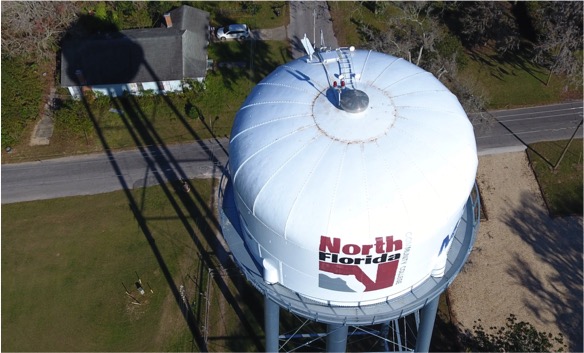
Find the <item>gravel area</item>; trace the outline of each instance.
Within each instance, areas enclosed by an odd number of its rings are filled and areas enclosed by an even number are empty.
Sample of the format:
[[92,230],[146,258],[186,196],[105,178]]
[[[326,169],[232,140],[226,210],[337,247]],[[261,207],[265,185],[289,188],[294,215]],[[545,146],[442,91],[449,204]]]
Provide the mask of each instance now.
[[582,297],[583,270],[582,253],[582,217],[553,218],[549,216],[534,175],[531,169],[525,152],[513,152],[479,157],[478,182],[488,220],[482,221],[474,248],[467,263],[450,288],[451,309],[462,330],[472,330],[475,320],[480,318],[484,327],[503,326],[507,317],[512,313],[521,321],[529,322],[539,330],[555,334],[563,333],[569,351],[582,351],[582,314],[583,310]]

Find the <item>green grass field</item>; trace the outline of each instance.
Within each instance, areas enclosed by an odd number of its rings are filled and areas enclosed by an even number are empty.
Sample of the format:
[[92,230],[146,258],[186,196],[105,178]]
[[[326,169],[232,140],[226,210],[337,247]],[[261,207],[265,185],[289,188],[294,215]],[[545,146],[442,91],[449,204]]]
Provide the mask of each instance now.
[[483,53],[474,52],[471,56],[474,60],[469,60],[467,65],[461,73],[473,78],[479,83],[482,90],[485,94],[489,103],[488,109],[503,109],[556,103],[568,99],[581,97],[581,92],[564,92],[563,88],[565,81],[564,77],[552,76],[549,85],[545,85],[548,75],[548,71],[519,56],[510,56],[507,61],[502,61],[487,51]]
[[550,213],[553,216],[578,215],[582,215],[583,211],[583,182],[582,178],[583,166],[583,139],[575,139],[571,144],[564,158],[555,171],[550,167],[555,165],[568,141],[560,141],[544,142],[532,144],[527,151],[529,159],[538,181]]
[[[211,25],[218,26],[226,25],[232,23],[246,23],[251,29],[264,28],[273,28],[283,26],[289,24],[289,18],[288,5],[283,1],[263,1],[254,3],[241,1],[206,1],[202,2],[193,2],[193,6],[197,8],[203,8],[211,13]],[[279,10],[278,14],[275,13]]]
[[[209,58],[215,62],[215,70],[208,73],[205,84],[206,89],[200,92],[181,95],[169,95],[165,97],[135,97],[131,99],[107,99],[101,104],[92,103],[89,111],[80,105],[72,110],[77,115],[65,121],[64,126],[76,121],[88,122],[90,113],[96,119],[99,132],[103,133],[110,149],[122,149],[153,144],[172,144],[219,136],[228,136],[237,110],[257,83],[280,65],[291,60],[289,43],[283,41],[229,41],[225,43],[213,42],[209,47]],[[582,89],[564,91],[562,78],[554,76],[547,87],[544,83],[547,78],[547,71],[518,56],[509,57],[503,62],[487,48],[468,53],[468,63],[461,73],[475,84],[489,100],[489,109],[501,109],[514,107],[545,104],[581,98]],[[12,145],[11,155],[2,150],[2,164],[102,151],[104,147],[92,126],[86,132],[72,131],[57,126],[49,146],[28,146],[28,138],[32,131],[32,124],[28,124],[20,135],[19,142]],[[213,15],[212,22],[217,24],[227,21],[249,22],[255,28],[267,28],[285,25],[289,20],[287,5],[283,7],[281,16],[274,16],[272,5],[284,5],[280,2],[261,2],[257,15],[252,15],[242,9],[243,3],[229,2],[193,2],[194,6],[209,10]],[[336,35],[340,45],[362,45],[357,29],[356,21],[363,21],[380,28],[385,25],[383,17],[374,15],[365,4],[354,2],[332,2],[330,6]],[[397,16],[395,6],[385,6],[384,16]],[[127,112],[126,119],[110,111],[111,107]],[[59,121],[63,112],[57,112],[54,120]],[[156,132],[156,136],[151,136],[151,132]]]
[[[275,41],[229,41],[225,43],[214,43],[209,50],[209,56],[217,65],[215,71],[209,71],[205,84],[206,89],[199,92],[164,96],[116,98],[112,99],[105,97],[90,101],[89,110],[80,102],[70,102],[69,112],[63,111],[57,112],[54,118],[56,126],[50,145],[44,146],[28,146],[28,136],[13,146],[13,151],[9,154],[2,150],[2,163],[20,162],[101,151],[105,148],[98,137],[98,131],[107,142],[109,149],[124,149],[155,144],[168,144],[188,142],[200,139],[228,136],[236,113],[241,105],[256,83],[280,65],[290,60],[290,55],[287,43]],[[89,130],[85,133],[66,128],[66,123],[61,127],[59,123],[69,117],[69,121],[85,124],[89,123]],[[244,67],[219,65],[242,62]],[[123,116],[110,110],[112,109],[125,112]],[[97,123],[98,128],[94,130],[91,119]]]
[[[216,233],[216,220],[207,201],[211,199],[212,180],[195,180],[192,193],[181,195],[170,186],[135,189],[126,194],[122,191],[97,195],[2,205],[2,351],[196,351],[201,350],[189,329],[173,293],[184,285],[195,324],[208,323],[210,336],[225,337],[229,331],[235,332],[242,326],[238,314],[249,318],[248,328],[257,326],[249,312],[234,310],[235,304],[226,304],[223,299],[213,302],[213,314],[208,314],[206,302],[199,292],[206,292],[217,298],[239,298],[238,290],[229,277],[212,280],[201,259],[207,256],[213,262],[216,254],[208,238]],[[146,293],[142,296],[135,285],[139,275]],[[250,347],[253,335],[246,333],[251,338],[241,341],[241,348]],[[220,340],[213,340],[208,346],[228,344]],[[138,210],[135,214],[129,204],[134,204]],[[124,284],[130,294],[126,294]]]
[[[565,77],[552,76],[549,85],[545,85],[548,74],[547,69],[537,66],[521,54],[511,55],[501,59],[492,48],[484,47],[477,51],[466,50],[467,62],[466,66],[460,69],[459,75],[474,83],[488,101],[487,109],[500,109],[556,103],[568,99],[582,99],[582,86],[565,90]],[[361,46],[366,45],[359,34],[358,23],[363,22],[382,31],[388,26],[386,19],[392,16],[401,16],[395,6],[384,6],[380,15],[376,15],[366,7],[374,5],[360,2],[330,2],[331,14],[336,35],[339,45],[350,45]]]

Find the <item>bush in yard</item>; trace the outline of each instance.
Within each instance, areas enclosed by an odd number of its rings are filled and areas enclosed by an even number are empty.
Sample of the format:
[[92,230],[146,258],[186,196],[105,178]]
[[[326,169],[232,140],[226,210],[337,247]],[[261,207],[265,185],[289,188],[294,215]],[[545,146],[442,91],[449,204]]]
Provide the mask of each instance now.
[[469,351],[488,352],[562,352],[566,346],[564,343],[562,333],[558,336],[554,336],[550,333],[538,331],[533,325],[524,321],[517,322],[517,318],[513,313],[506,320],[505,326],[499,327],[491,327],[488,333],[479,321],[473,327],[474,331],[463,338],[463,344]]
[[55,127],[61,130],[77,136],[82,136],[91,132],[93,128],[93,123],[87,113],[87,111],[81,101],[71,99],[64,101],[60,109],[55,112],[54,117]]
[[43,88],[39,79],[40,74],[38,64],[27,62],[21,58],[9,58],[3,56],[1,68],[2,72],[1,78],[2,112],[1,127],[2,147],[13,146],[20,141],[23,132],[27,125],[38,117],[42,103]]

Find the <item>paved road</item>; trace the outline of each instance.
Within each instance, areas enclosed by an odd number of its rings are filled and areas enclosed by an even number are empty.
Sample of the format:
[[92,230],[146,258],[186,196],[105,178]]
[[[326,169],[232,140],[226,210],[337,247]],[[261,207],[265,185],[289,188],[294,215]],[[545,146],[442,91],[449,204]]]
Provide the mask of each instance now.
[[[518,109],[493,111],[489,114],[493,117],[489,121],[473,124],[475,132],[479,154],[488,154],[500,152],[507,150],[516,150],[525,148],[526,144],[542,141],[569,139],[578,127],[577,135],[582,137],[582,128],[581,123],[583,116],[583,101],[542,106]],[[470,115],[471,121],[474,116]]]
[[16,164],[3,164],[1,168],[1,203],[8,203],[80,195],[87,195],[154,185],[164,182],[196,178],[221,177],[228,159],[227,154],[228,139],[223,139],[213,140],[163,147],[154,146],[140,150],[95,154]]
[[[219,139],[165,147],[154,146],[140,150],[72,157],[20,164],[3,164],[1,170],[1,204],[69,196],[94,194],[123,189],[129,189],[188,178],[217,177],[221,175],[228,158],[228,139]],[[523,148],[524,144],[538,141],[568,139],[582,120],[582,102],[539,107],[491,112],[490,124],[481,123],[474,126],[479,154],[494,153]],[[294,59],[306,54],[299,40],[306,34],[313,43],[315,38],[317,47],[321,45],[320,30],[322,29],[325,46],[338,47],[332,28],[331,18],[325,2],[302,2],[292,1],[290,5],[290,23],[288,27],[254,32],[254,39],[284,39],[286,34],[292,45]],[[581,125],[578,134],[582,135]]]
[[[9,203],[78,195],[85,195],[153,185],[163,182],[179,180],[185,178],[197,178],[220,177],[228,158],[228,139],[217,139],[165,147],[154,146],[140,150],[88,155],[17,164],[2,164],[1,171],[2,203]],[[509,151],[523,148],[522,142],[531,143],[538,141],[566,139],[570,137],[582,119],[582,102],[491,112],[498,122],[488,126],[479,123],[475,127],[479,154],[485,154]],[[581,125],[577,135],[582,136]]]

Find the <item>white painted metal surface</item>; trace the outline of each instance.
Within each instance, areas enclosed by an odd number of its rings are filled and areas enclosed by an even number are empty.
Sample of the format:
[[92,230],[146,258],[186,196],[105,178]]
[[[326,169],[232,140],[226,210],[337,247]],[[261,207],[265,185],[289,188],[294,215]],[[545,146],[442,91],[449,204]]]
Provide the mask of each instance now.
[[[432,275],[438,277],[443,274],[450,242],[474,183],[477,166],[476,146],[472,126],[455,96],[429,73],[401,59],[375,52],[345,50],[351,69],[340,68],[337,52],[323,53],[323,63],[302,58],[281,66],[255,87],[236,116],[230,141],[230,171],[237,208],[247,247],[259,264],[269,264],[264,277],[269,283],[275,282],[313,300],[335,305],[352,306],[379,303],[409,292]],[[338,91],[332,86],[342,72],[351,86],[365,93],[370,100],[364,112],[353,113],[342,110],[338,103]]]

